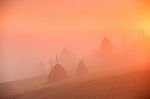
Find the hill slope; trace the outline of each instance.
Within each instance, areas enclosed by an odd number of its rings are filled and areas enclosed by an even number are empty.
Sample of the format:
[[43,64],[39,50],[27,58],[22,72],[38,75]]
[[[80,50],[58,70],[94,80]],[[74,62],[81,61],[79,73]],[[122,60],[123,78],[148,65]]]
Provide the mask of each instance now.
[[88,79],[85,80],[81,78],[77,80],[74,80],[62,83],[63,84],[57,84],[52,86],[48,86],[44,88],[38,89],[34,91],[25,93],[20,95],[14,96],[16,97],[11,97],[11,99],[150,99],[150,93],[149,95],[150,89],[150,85],[149,87],[150,81],[150,73],[149,71],[145,71],[143,72],[134,72],[126,74],[123,74],[116,76],[104,78],[100,78]]
[[35,77],[22,80],[13,81],[4,83],[0,83],[0,99],[3,97],[7,97],[5,96],[9,97],[14,95],[23,93],[27,91],[30,91],[37,88],[38,87],[45,85],[45,84],[47,81],[47,75],[41,75],[43,76],[39,76]]

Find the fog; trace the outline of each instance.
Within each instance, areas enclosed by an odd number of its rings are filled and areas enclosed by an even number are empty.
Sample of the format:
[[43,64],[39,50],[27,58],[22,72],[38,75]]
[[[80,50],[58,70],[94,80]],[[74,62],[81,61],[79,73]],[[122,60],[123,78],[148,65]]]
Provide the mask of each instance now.
[[[86,61],[88,66],[90,70],[100,68],[96,66],[88,61],[99,47],[104,37],[107,37],[111,41],[113,50],[115,50],[112,55],[116,56],[116,55],[125,54],[127,49],[134,45],[137,46],[136,43],[140,42],[141,38],[143,39],[142,32],[144,28],[146,38],[148,38],[149,34],[148,24],[147,20],[150,20],[145,16],[148,16],[149,8],[146,2],[130,0],[92,0],[83,0],[69,1],[65,0],[61,1],[35,0],[19,0],[21,1],[14,0],[1,5],[2,10],[1,11],[1,50],[0,82],[13,81],[11,80],[23,79],[45,74],[47,74],[50,70],[50,57],[52,60],[52,65],[56,64],[56,55],[59,56],[63,48],[67,47],[70,52],[76,57],[75,62],[75,66],[82,57]],[[124,64],[118,63],[117,66],[125,65]],[[125,57],[123,56],[118,56],[116,58]],[[69,66],[64,66],[68,70]],[[145,53],[141,55],[147,55]],[[137,49],[134,49],[132,52]],[[119,61],[123,61],[123,59]],[[58,61],[62,61],[58,59]],[[146,6],[143,8],[141,7]]]

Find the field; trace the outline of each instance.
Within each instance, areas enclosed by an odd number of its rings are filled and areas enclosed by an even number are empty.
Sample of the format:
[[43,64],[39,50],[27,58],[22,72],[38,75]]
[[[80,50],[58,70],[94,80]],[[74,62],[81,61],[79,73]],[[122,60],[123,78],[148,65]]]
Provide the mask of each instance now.
[[41,76],[40,76],[32,78],[21,80],[9,82],[3,83],[0,84],[0,99],[3,97],[10,96],[14,96],[14,95],[23,93],[27,91],[30,91],[41,86],[45,85],[47,77],[47,75],[43,75]]
[[[27,91],[29,88],[24,92],[17,95],[13,95],[6,98],[7,99],[150,99],[150,76],[150,72],[148,71],[142,71],[140,72],[133,72],[107,77],[89,76],[76,78],[64,81],[60,82],[62,83],[50,84],[52,85],[45,84],[42,86],[38,87],[33,90]],[[44,83],[40,82],[38,83],[42,84]],[[40,80],[44,78],[42,77],[41,77]]]

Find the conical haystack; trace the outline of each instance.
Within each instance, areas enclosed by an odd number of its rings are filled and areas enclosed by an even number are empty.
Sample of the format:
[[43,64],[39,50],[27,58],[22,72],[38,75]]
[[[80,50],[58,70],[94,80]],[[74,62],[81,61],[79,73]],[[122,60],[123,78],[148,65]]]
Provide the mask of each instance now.
[[64,68],[59,64],[56,64],[52,69],[48,76],[48,82],[54,82],[62,80],[68,78],[68,75]]
[[87,74],[87,69],[85,63],[81,60],[78,65],[77,70],[77,74],[78,76],[82,75]]

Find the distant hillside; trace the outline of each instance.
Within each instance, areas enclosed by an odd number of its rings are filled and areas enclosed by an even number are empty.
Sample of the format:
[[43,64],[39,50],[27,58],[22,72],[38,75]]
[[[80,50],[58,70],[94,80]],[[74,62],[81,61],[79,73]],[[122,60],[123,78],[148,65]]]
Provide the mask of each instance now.
[[57,84],[52,86],[48,86],[44,88],[38,89],[34,91],[27,92],[23,94],[12,97],[9,98],[12,99],[150,99],[150,93],[149,95],[150,89],[150,85],[149,87],[150,81],[150,72],[148,71],[144,71],[142,72],[134,72],[126,74],[122,74],[115,76],[103,78],[94,77],[92,78],[89,77],[88,79],[83,77],[79,78],[75,80],[71,80],[67,82],[65,82],[61,84]]

